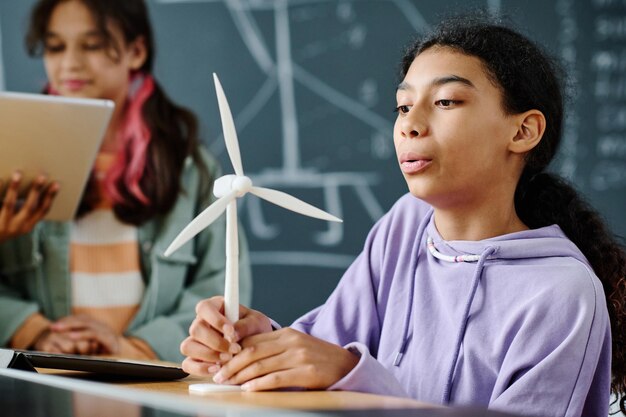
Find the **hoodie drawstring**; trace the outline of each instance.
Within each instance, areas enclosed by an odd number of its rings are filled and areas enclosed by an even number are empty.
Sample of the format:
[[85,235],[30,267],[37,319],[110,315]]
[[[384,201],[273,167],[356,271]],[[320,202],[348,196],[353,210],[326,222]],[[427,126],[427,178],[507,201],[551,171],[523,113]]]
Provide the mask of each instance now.
[[[393,366],[399,366],[407,347],[408,341],[408,335],[413,302],[416,276],[413,276],[410,282],[409,297],[405,318],[402,335],[401,342],[393,363]],[[419,246],[421,246],[421,240],[424,235],[424,231],[429,222],[432,212],[432,208],[424,218],[418,228],[417,234],[416,235],[420,241],[417,245],[417,250],[414,251],[415,255],[415,263],[417,263],[417,258],[419,254]],[[412,270],[416,270],[416,265],[414,265]]]
[[[490,255],[494,253],[496,249],[493,247],[486,247],[478,259],[478,261],[472,281],[472,286],[464,309],[463,318],[459,327],[455,343],[456,348],[451,362],[442,399],[442,403],[445,404],[449,403],[456,364],[459,356],[461,344],[462,343],[469,318],[469,312],[474,299],[479,282],[482,275],[482,271],[486,260]],[[431,249],[429,248],[430,251],[436,251],[433,244]],[[461,261],[455,260],[451,262],[459,262]],[[466,256],[477,256],[475,255],[463,255]],[[429,241],[432,242],[432,240],[429,236]],[[469,260],[465,262],[472,262]]]
[[[469,312],[475,296],[484,266],[485,262],[489,256],[496,252],[496,248],[490,246],[485,248],[480,255],[469,255],[453,256],[445,255],[437,251],[432,238],[428,235],[426,244],[428,250],[432,256],[445,262],[477,262],[469,295],[464,308],[463,317],[458,330],[455,342],[456,348],[450,366],[442,399],[443,404],[449,403],[452,387],[455,367],[460,353],[460,348],[466,329],[469,318]],[[410,284],[408,304],[403,328],[401,342],[392,366],[399,366],[406,351],[408,343],[408,337],[410,321],[414,298],[415,283],[416,277],[413,277]],[[419,226],[417,234],[420,240],[429,221],[431,216],[427,215]],[[413,269],[416,270],[415,264]]]

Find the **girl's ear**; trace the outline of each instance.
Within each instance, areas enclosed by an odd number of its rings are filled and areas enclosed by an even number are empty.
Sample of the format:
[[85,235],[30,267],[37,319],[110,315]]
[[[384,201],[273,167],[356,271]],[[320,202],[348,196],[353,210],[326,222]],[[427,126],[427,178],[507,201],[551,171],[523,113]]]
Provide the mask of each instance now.
[[515,116],[518,125],[518,129],[515,135],[509,143],[508,149],[514,153],[526,153],[535,147],[540,141],[545,131],[546,123],[545,116],[538,110],[531,110]]
[[128,55],[129,53],[129,70],[138,70],[145,62],[147,58],[147,49],[144,36],[140,36],[129,44],[127,50]]

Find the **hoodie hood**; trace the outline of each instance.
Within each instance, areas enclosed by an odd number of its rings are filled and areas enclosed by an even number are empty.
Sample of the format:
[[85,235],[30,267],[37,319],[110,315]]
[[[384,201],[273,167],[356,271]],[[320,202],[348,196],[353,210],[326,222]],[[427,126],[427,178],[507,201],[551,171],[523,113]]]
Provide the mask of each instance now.
[[434,222],[432,209],[424,220],[427,224],[425,232],[432,240],[438,252],[449,256],[472,255],[480,255],[489,247],[493,248],[493,253],[489,255],[488,260],[500,259],[504,260],[545,258],[552,257],[572,257],[588,265],[588,261],[576,246],[567,237],[557,224],[535,229],[525,230],[478,241],[466,241],[462,240],[450,241],[445,241],[438,232]]
[[[499,260],[516,260],[561,257],[571,257],[589,265],[585,257],[575,245],[567,238],[559,226],[555,225],[512,233],[478,241],[445,241],[437,231],[434,220],[432,208],[423,219],[418,229],[417,240],[428,249],[428,255],[438,262],[476,264],[471,277],[471,282],[463,308],[463,313],[455,331],[455,344],[449,367],[446,371],[447,377],[441,400],[445,404],[449,403],[454,379],[454,373],[467,326],[473,301],[485,268],[491,262]],[[414,279],[408,297],[407,310],[400,344],[393,365],[399,366],[406,350],[409,340],[409,332],[414,302]]]

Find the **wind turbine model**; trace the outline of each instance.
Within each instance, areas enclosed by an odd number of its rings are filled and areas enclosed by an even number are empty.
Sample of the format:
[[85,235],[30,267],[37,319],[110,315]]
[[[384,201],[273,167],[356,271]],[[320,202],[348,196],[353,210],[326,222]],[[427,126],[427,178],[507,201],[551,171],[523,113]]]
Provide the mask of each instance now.
[[308,216],[330,221],[342,222],[342,220],[328,213],[283,192],[266,188],[253,186],[250,178],[244,175],[241,160],[238,141],[232,115],[224,92],[216,74],[213,74],[221,119],[227,151],[236,175],[225,175],[215,180],[213,193],[218,199],[188,224],[173,241],[164,253],[167,257],[175,251],[214,221],[226,210],[226,256],[225,289],[224,299],[226,316],[233,324],[239,319],[238,249],[237,214],[236,199],[242,197],[249,192],[272,203],[292,211]]

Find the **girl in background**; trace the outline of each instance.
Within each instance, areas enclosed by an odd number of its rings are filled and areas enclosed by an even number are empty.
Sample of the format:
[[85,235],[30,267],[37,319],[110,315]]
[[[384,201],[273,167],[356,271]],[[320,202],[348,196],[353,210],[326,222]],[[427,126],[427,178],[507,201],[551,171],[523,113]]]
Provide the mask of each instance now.
[[[194,316],[194,305],[203,298],[223,292],[225,233],[224,222],[219,223],[171,257],[165,258],[162,253],[180,230],[211,202],[212,181],[221,175],[218,164],[199,144],[196,119],[190,112],[172,103],[152,76],[154,56],[153,36],[144,0],[39,0],[33,9],[26,43],[30,55],[42,54],[49,83],[47,93],[71,97],[111,99],[116,106],[75,221],[68,223],[40,222],[28,233],[0,243],[0,316],[9,318],[0,323],[0,342],[13,348],[65,353],[104,354],[133,358],[157,358],[175,361],[181,358],[178,348]],[[252,293],[246,245],[242,239],[240,267],[244,298],[249,302]]]
[[[251,391],[290,387],[351,390],[410,397],[431,403],[477,405],[533,416],[608,416],[609,392],[623,395],[626,387],[626,305],[626,256],[597,213],[588,206],[567,183],[545,170],[557,151],[562,135],[563,101],[558,67],[533,43],[517,32],[480,17],[445,20],[434,33],[414,43],[402,60],[402,80],[398,86],[394,140],[400,167],[410,190],[371,230],[364,248],[325,304],[297,320],[290,328],[273,331],[267,316],[242,306],[239,321],[231,324],[223,315],[223,298],[217,297],[202,301],[181,351],[187,356],[182,367],[190,373],[211,376],[217,383],[238,384]],[[227,362],[220,355],[242,349]]]

